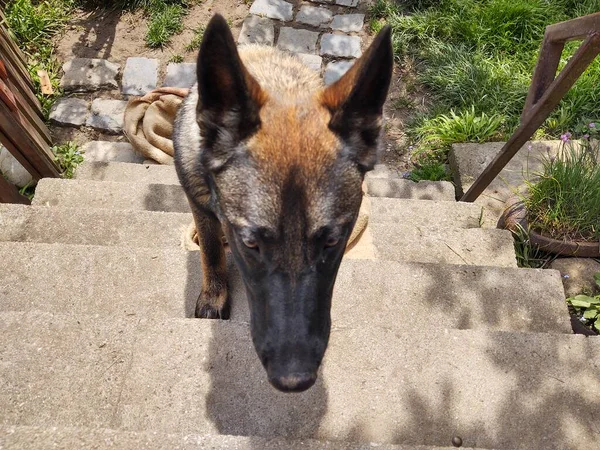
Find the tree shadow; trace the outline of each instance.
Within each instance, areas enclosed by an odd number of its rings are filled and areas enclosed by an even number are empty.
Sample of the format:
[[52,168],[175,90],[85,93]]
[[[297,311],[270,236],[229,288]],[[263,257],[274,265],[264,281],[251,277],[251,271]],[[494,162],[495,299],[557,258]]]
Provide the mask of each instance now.
[[109,59],[115,39],[117,26],[122,15],[122,11],[116,8],[100,7],[93,5],[93,2],[85,2],[82,7],[84,14],[71,22],[71,25],[82,29],[77,41],[73,45],[71,50],[74,55],[79,58],[96,58]]

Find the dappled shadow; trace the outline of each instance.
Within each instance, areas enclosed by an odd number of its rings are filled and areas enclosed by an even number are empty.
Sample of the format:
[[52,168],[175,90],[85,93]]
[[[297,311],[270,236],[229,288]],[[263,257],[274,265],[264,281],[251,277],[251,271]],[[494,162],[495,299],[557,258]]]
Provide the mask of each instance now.
[[93,5],[93,2],[86,2],[83,6],[83,15],[71,21],[71,25],[82,29],[77,41],[73,45],[71,49],[72,53],[77,57],[82,58],[96,58],[109,59],[115,39],[117,26],[121,18],[122,12],[115,8],[110,9]]

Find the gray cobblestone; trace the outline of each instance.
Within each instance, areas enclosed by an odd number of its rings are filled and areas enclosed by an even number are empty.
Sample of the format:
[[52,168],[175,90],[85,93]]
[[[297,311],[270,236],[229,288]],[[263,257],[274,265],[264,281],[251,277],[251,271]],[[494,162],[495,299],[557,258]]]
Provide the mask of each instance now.
[[298,53],[316,53],[316,44],[319,33],[307,30],[299,29],[295,29],[288,27],[281,27],[279,37],[277,44],[277,47],[282,50]]
[[356,7],[358,4],[359,0],[335,0],[335,4],[341,6],[352,7]]
[[143,95],[157,87],[158,71],[158,60],[140,57],[128,57],[123,73],[122,86],[122,93],[126,95]]
[[255,43],[273,46],[274,42],[274,27],[273,22],[269,19],[251,15],[250,15],[244,20],[238,40],[239,45]]
[[334,16],[330,27],[335,30],[338,30],[346,32],[358,32],[362,30],[365,14],[344,14]]
[[250,9],[250,13],[261,16],[265,16],[269,18],[285,21],[290,21],[293,17],[293,4],[281,0],[255,0]]
[[85,123],[90,113],[89,108],[89,104],[86,100],[75,98],[61,98],[53,105],[50,111],[49,118],[52,123],[64,126],[81,126]]
[[333,16],[332,12],[326,8],[303,5],[299,11],[296,16],[296,21],[300,23],[316,26],[327,25],[331,20]]
[[324,75],[324,81],[326,85],[328,85],[336,81],[350,69],[354,63],[354,61],[338,61],[329,63],[326,67]]
[[104,59],[76,58],[65,63],[62,68],[64,73],[59,85],[66,91],[95,91],[101,89],[114,89],[118,88],[118,84],[116,80],[120,66]]
[[127,101],[105,99],[96,99],[92,101],[91,110],[91,114],[86,123],[87,126],[103,131],[114,134],[118,134],[122,132],[124,111],[127,104]]
[[196,63],[171,63],[167,65],[167,72],[163,86],[170,87],[190,88],[196,81]]
[[319,56],[315,54],[311,54],[299,53],[297,55],[305,65],[312,69],[316,71],[320,71],[322,63],[322,57]]
[[323,34],[321,41],[320,54],[335,57],[350,57],[355,58],[361,56],[360,41],[360,37],[356,36],[350,36],[335,34]]

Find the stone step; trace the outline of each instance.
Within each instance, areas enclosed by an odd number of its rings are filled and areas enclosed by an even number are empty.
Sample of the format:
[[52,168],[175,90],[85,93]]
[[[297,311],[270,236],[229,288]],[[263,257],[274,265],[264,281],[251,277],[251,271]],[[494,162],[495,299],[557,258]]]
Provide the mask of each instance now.
[[[421,336],[443,328],[482,329],[571,333],[570,322],[559,272],[551,270],[471,266],[344,259],[338,274],[333,297],[332,320],[338,327],[371,326],[375,324],[392,329],[410,330]],[[0,243],[0,252],[3,256],[0,274],[0,311],[26,311],[69,312],[75,315],[92,314],[102,317],[172,318],[192,316],[201,283],[201,275],[198,252],[186,252],[179,249],[149,249],[56,244]],[[232,300],[232,321],[248,322],[249,315],[245,292],[237,271],[229,257],[229,289]]]
[[[448,446],[454,436],[461,436],[465,447],[561,450],[566,449],[597,449],[600,445],[600,435],[595,432],[600,411],[599,341],[597,337],[446,329],[442,326],[425,335],[378,326],[334,327],[317,384],[303,394],[283,394],[272,389],[252,346],[247,325],[233,322],[182,319],[150,320],[102,320],[85,314],[76,316],[35,313],[0,313],[0,331],[4,343],[0,348],[0,379],[4,380],[0,396],[3,423],[23,426],[112,428],[127,431],[151,430],[158,433],[209,435],[230,435],[360,442],[399,443],[406,445]],[[252,448],[264,448],[257,438]]]
[[365,180],[367,196],[376,197],[380,197],[403,198],[425,200],[430,200],[455,201],[455,189],[451,182],[441,182],[423,181],[416,183],[410,180],[390,178],[368,178]]
[[[181,186],[165,184],[135,184],[103,181],[83,180],[71,180],[46,178],[41,180],[38,184],[33,202],[34,205],[59,207],[81,207],[102,209],[181,212],[189,212],[189,207]],[[375,197],[370,199],[371,205],[370,222],[409,222],[416,225],[438,227],[473,228],[479,227],[481,208],[473,204],[444,201],[423,201],[408,199],[384,198]]]
[[[174,166],[150,164],[136,164],[113,162],[94,162],[87,162],[78,168],[75,178],[82,180],[109,181],[116,182],[162,184],[180,184]],[[417,183],[390,175],[385,177],[367,177],[365,181],[366,192],[372,197],[386,197],[428,200],[436,200],[455,201],[455,191],[453,185],[448,182],[432,182],[424,181]]]
[[[193,219],[192,214],[138,211],[31,206],[0,204],[0,242],[24,242],[53,243],[152,248],[162,247],[195,249],[185,244]],[[506,230],[462,229],[422,229],[410,223],[382,224],[373,223],[367,227],[360,239],[347,254],[347,258],[370,259],[379,259],[416,262],[516,267],[512,234]]]
[[95,449],[114,448],[122,450],[207,450],[290,450],[371,450],[375,448],[379,450],[451,450],[452,447],[442,447],[377,444],[360,444],[352,442],[342,442],[320,441],[312,439],[292,440],[281,438],[264,438],[251,436],[206,435],[190,434],[171,434],[152,431],[126,431],[103,428],[99,429],[78,427],[53,427],[0,425],[0,449],[11,449],[44,450],[50,448],[67,449],[86,448]]

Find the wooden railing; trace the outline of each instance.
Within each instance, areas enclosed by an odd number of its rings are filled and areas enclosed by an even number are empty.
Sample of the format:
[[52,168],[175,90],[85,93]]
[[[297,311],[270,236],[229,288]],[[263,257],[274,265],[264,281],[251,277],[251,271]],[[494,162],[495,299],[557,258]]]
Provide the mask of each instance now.
[[[12,39],[6,23],[3,9],[0,9],[0,141],[8,150],[32,176],[36,180],[46,177],[60,177],[60,170],[51,151],[51,138],[49,130],[45,124],[41,106],[34,93],[35,89],[27,71],[23,55]],[[27,199],[19,194],[15,188],[0,175],[0,202],[27,203]]]
[[[463,196],[460,200],[466,202],[474,202],[491,183],[524,144],[528,141],[556,107],[561,100],[600,52],[600,12],[590,15],[553,25],[547,26],[530,88],[521,117],[520,126],[509,139],[498,154]],[[585,40],[557,77],[556,74],[565,43],[572,40]]]

